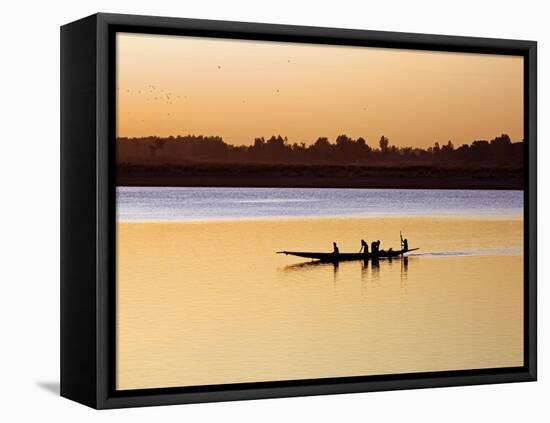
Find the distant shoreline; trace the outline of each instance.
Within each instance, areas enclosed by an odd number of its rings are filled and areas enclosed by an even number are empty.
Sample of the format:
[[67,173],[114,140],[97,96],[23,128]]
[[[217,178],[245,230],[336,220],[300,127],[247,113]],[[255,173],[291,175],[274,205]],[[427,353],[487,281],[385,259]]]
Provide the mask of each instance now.
[[131,165],[118,164],[116,174],[116,186],[179,187],[244,187],[267,188],[340,188],[417,189],[471,189],[520,190],[524,189],[524,177],[522,168],[477,167],[467,168],[421,166],[401,167],[378,167],[343,165],[328,166],[324,165],[248,164],[230,163],[193,163],[177,166]]

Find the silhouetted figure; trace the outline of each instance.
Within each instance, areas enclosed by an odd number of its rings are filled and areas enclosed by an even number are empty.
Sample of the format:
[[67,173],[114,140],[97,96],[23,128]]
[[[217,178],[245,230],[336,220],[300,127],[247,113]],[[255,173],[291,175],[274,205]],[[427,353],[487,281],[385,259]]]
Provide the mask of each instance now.
[[400,232],[401,244],[401,246],[403,250],[408,250],[408,241],[405,237],[405,240]]
[[333,242],[333,253],[335,254],[339,254],[339,249],[336,243],[337,242]]
[[373,255],[377,254],[377,242],[375,241],[374,240],[371,244],[371,251]]
[[361,243],[361,248],[359,252],[359,253],[364,252],[362,253],[368,254],[369,250],[368,243],[364,240],[362,238]]
[[376,252],[379,253],[380,251],[380,240],[377,240],[376,243]]

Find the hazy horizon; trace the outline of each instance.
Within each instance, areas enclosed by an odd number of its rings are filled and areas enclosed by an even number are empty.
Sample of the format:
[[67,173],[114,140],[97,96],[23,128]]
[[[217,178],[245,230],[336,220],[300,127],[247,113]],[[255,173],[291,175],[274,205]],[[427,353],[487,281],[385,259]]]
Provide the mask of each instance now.
[[381,135],[388,137],[393,145],[425,148],[437,142],[443,144],[450,140],[457,145],[506,133],[514,140],[523,139],[523,58],[519,56],[492,55],[256,41],[158,35],[118,33],[117,38],[117,137],[168,136],[199,134],[222,137],[230,145],[251,145],[256,137],[287,136],[290,142],[312,144],[319,136],[333,139],[342,133],[354,138],[364,137],[370,145],[376,145]]

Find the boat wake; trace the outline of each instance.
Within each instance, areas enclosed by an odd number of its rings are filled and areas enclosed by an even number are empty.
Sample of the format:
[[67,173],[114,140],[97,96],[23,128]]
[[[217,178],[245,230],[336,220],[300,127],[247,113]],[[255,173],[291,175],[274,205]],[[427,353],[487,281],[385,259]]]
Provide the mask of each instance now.
[[412,253],[407,256],[411,257],[451,257],[474,256],[514,256],[523,254],[523,247],[498,247],[496,248],[487,248],[458,251],[425,252]]

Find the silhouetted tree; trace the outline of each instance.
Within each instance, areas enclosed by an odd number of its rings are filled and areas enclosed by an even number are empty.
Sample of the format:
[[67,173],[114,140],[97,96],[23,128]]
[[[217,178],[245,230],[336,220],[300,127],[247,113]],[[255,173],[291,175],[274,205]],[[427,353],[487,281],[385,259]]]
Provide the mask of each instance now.
[[379,141],[379,145],[382,152],[386,152],[388,149],[389,143],[389,139],[386,137],[382,135]]
[[354,139],[341,133],[332,144],[327,137],[320,137],[311,146],[303,142],[290,144],[287,137],[273,135],[267,139],[260,137],[254,139],[252,145],[243,145],[237,146],[226,144],[220,136],[189,135],[165,137],[119,138],[116,143],[118,163],[141,164],[179,164],[196,161],[201,162],[284,163],[398,165],[433,165],[438,164],[468,166],[474,163],[482,163],[495,166],[523,166],[524,141],[512,142],[508,134],[503,134],[489,141],[476,139],[471,145],[465,144],[456,149],[450,140],[441,147],[437,141],[434,146],[426,149],[419,148],[390,146],[388,138],[382,135],[379,142],[380,149],[373,151],[365,139],[361,137]]

